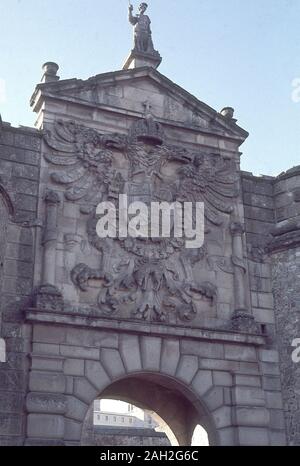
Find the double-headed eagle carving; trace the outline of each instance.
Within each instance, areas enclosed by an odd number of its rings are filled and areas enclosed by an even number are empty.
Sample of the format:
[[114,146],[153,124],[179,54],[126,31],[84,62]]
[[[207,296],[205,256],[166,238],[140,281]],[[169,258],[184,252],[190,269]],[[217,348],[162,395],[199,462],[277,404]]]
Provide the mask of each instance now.
[[51,171],[51,182],[65,186],[66,202],[77,202],[83,215],[87,215],[87,233],[90,244],[99,251],[99,267],[95,269],[84,263],[78,264],[71,272],[73,283],[84,292],[89,289],[89,280],[95,279],[101,282],[97,305],[104,316],[117,316],[163,322],[180,320],[189,321],[197,315],[197,300],[207,299],[212,307],[216,305],[217,293],[215,285],[209,282],[199,283],[193,275],[189,257],[184,248],[184,240],[180,238],[112,238],[100,239],[96,232],[96,206],[102,201],[118,201],[119,194],[127,194],[131,200],[141,200],[146,203],[153,201],[204,202],[207,226],[212,225],[221,226],[225,214],[231,214],[233,200],[237,195],[237,182],[231,161],[218,155],[195,153],[184,148],[167,144],[161,126],[149,115],[134,123],[128,134],[100,134],[95,130],[77,124],[71,121],[56,121],[52,131],[44,133],[48,148],[43,155],[51,167],[56,166],[55,170]]

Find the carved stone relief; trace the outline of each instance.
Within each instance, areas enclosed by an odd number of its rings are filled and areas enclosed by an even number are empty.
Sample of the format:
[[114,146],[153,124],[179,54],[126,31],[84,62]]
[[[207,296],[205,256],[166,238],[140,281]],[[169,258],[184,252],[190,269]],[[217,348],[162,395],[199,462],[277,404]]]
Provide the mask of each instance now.
[[[72,281],[82,296],[90,290],[91,281],[98,283],[99,293],[95,304],[103,316],[174,323],[193,321],[199,314],[216,315],[219,301],[215,270],[233,274],[234,266],[229,255],[209,253],[209,242],[215,229],[226,230],[238,191],[238,182],[234,162],[219,155],[206,153],[194,153],[182,147],[169,145],[160,124],[149,113],[134,124],[128,134],[102,134],[70,121],[56,121],[52,132],[46,132],[45,139],[49,149],[44,155],[47,161],[58,168],[51,173],[51,182],[65,187],[65,200],[75,202],[79,205],[81,214],[88,216],[86,221],[89,246],[98,251],[98,264],[96,268],[83,262],[79,263],[70,271]],[[96,207],[103,200],[117,203],[119,194],[127,194],[129,201],[142,201],[148,205],[151,201],[184,202],[203,202],[205,206],[205,230],[207,240],[202,248],[189,250],[184,247],[185,238],[98,238],[96,231],[97,220]],[[200,280],[195,266],[208,271]]]

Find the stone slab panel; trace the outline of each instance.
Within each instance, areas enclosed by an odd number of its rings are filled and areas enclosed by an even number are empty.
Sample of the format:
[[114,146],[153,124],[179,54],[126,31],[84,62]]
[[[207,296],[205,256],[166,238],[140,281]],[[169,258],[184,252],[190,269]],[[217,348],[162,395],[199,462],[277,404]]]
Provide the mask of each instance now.
[[65,392],[66,384],[66,380],[63,374],[55,373],[50,373],[37,371],[33,371],[30,373],[29,384],[29,390],[35,392],[44,392],[63,393]]
[[121,335],[119,341],[119,346],[121,355],[127,372],[136,372],[142,370],[142,364],[140,350],[139,341],[139,337],[135,335]]
[[65,414],[67,409],[67,401],[65,396],[51,393],[47,394],[48,393],[34,393],[32,392],[28,394],[26,402],[27,411],[31,413],[42,413]]
[[84,376],[84,373],[85,361],[80,359],[66,359],[64,362],[63,366],[63,370],[64,374],[68,375],[79,376]]
[[63,438],[64,434],[64,417],[56,415],[38,414],[28,414],[27,433],[29,437],[41,438],[45,437],[50,439]]
[[255,426],[262,427],[266,427],[269,425],[270,419],[269,411],[264,408],[259,408],[253,407],[251,408],[236,408],[235,413],[235,423],[240,426],[244,426],[255,427]]
[[126,374],[125,370],[120,354],[118,350],[103,348],[105,349],[101,349],[100,354],[100,358],[101,362],[107,373],[112,379],[120,377]]
[[239,345],[229,345],[225,344],[224,346],[225,350],[225,359],[240,361],[253,362],[255,362],[257,359],[256,349],[254,347],[250,347]]
[[182,355],[179,362],[176,374],[176,377],[184,382],[189,385],[198,371],[198,357],[194,356]]
[[141,338],[141,349],[142,361],[143,369],[151,371],[151,370],[156,371],[160,371],[160,364],[161,350],[162,342],[161,338],[153,337],[147,337],[145,336]]
[[193,389],[195,390],[197,394],[201,396],[203,395],[210,390],[213,385],[212,375],[212,371],[199,370],[193,380],[192,385]]
[[236,405],[247,406],[265,406],[265,398],[264,393],[262,389],[253,387],[240,386],[238,387],[234,387],[233,392],[233,398]]
[[161,358],[161,371],[166,374],[170,375],[174,375],[177,369],[180,357],[180,344],[178,339],[163,339],[162,351]]
[[85,403],[89,405],[92,401],[96,399],[96,398],[99,394],[98,390],[85,378],[81,377],[82,378],[76,378],[74,381],[74,395],[78,398]]
[[239,427],[238,429],[239,443],[242,446],[268,446],[269,444],[269,433],[267,429],[260,428],[254,427]]
[[85,403],[84,403],[77,398],[68,395],[67,400],[67,404],[66,417],[79,421],[83,421],[87,413],[89,406]]
[[111,380],[107,373],[103,367],[100,362],[92,361],[86,361],[85,366],[85,370],[86,376],[88,379],[99,392],[99,393],[107,387],[111,382]]

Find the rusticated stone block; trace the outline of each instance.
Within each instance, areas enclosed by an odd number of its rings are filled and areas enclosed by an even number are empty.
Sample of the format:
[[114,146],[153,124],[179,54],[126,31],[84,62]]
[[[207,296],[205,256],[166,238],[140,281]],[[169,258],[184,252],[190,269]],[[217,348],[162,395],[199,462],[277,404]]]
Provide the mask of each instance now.
[[74,395],[82,401],[87,404],[91,404],[94,399],[99,395],[99,391],[85,378],[80,377],[82,378],[75,378],[74,383]]
[[67,441],[80,441],[81,437],[82,427],[82,422],[77,422],[73,420],[69,419],[65,419],[65,430],[64,439]]
[[224,406],[215,410],[212,414],[215,424],[218,429],[221,429],[232,425],[232,408],[229,406]]
[[87,413],[89,406],[78,399],[74,397],[68,395],[67,400],[67,407],[66,416],[71,419],[73,419],[77,421],[83,421]]
[[29,437],[41,438],[56,439],[60,439],[64,437],[64,418],[58,415],[40,414],[29,414],[27,420],[27,433]]
[[37,371],[32,371],[30,374],[29,383],[29,387],[30,391],[37,392],[44,392],[63,393],[65,392],[66,384],[66,380],[63,374]]
[[234,417],[236,425],[243,426],[255,427],[256,426],[260,427],[264,427],[269,425],[270,419],[269,411],[264,408],[258,408],[254,407],[248,408],[239,408],[239,407],[234,410],[235,415]]
[[227,344],[223,347],[225,347],[225,359],[241,361],[246,361],[253,362],[257,360],[257,358],[256,351],[254,347],[250,347],[239,345],[229,345]]
[[174,375],[176,371],[179,362],[180,356],[180,344],[178,340],[174,339],[168,339],[164,338],[163,341],[161,357],[161,371],[169,375]]
[[100,363],[101,362],[91,361],[86,361],[85,364],[85,370],[86,376],[88,379],[99,392],[99,393],[106,387],[111,383],[111,380],[107,373],[103,367]]
[[260,388],[240,386],[241,387],[234,387],[233,392],[233,397],[235,405],[248,406],[265,406],[265,400],[264,391]]
[[269,433],[267,429],[255,427],[240,427],[238,428],[238,432],[239,444],[242,446],[268,446],[269,444]]
[[113,378],[119,377],[126,374],[125,370],[119,351],[111,349],[107,349],[105,348],[100,350],[100,359],[106,371],[112,379]]
[[196,356],[191,356],[183,355],[180,359],[176,374],[176,377],[189,385],[193,379],[195,375],[198,370],[198,357]]
[[162,343],[161,338],[151,337],[141,337],[141,343],[140,341],[141,348],[142,360],[143,370],[160,370],[160,361],[161,349]]
[[63,370],[65,375],[81,376],[85,375],[84,374],[84,367],[85,363],[84,360],[72,359],[68,359],[64,361]]
[[32,392],[27,395],[26,405],[28,412],[33,413],[42,413],[65,414],[67,409],[67,400],[65,396],[51,393],[34,393]]
[[142,369],[142,365],[141,358],[139,343],[139,337],[135,335],[120,335],[120,352],[127,372],[133,372],[138,371]]
[[224,403],[224,389],[220,387],[213,387],[204,395],[203,396],[203,400],[205,404],[210,411],[213,411],[221,407]]
[[211,371],[199,370],[195,376],[192,382],[192,386],[196,393],[201,396],[203,395],[210,390],[213,385],[212,377],[212,373]]

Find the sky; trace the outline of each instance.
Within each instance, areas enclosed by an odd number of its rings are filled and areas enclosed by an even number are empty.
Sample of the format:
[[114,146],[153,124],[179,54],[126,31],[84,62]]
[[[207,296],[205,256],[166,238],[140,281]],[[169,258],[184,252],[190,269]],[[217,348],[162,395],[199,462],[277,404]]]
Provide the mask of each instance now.
[[[163,58],[159,71],[202,101],[219,111],[226,106],[233,106],[238,123],[251,134],[242,147],[242,169],[257,174],[276,175],[300,163],[300,0],[148,0],[149,8],[148,13],[152,21],[153,42]],[[42,74],[41,65],[47,61],[54,61],[60,65],[59,76],[63,79],[75,78],[84,79],[101,73],[120,69],[132,46],[132,28],[127,21],[128,0],[0,0],[0,112],[4,121],[10,122],[14,125],[34,126],[35,117],[30,108],[29,99]],[[132,1],[135,9],[140,2]]]

